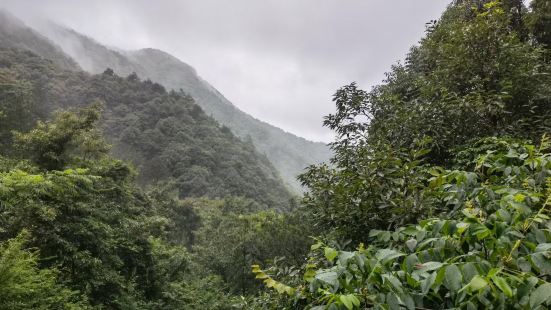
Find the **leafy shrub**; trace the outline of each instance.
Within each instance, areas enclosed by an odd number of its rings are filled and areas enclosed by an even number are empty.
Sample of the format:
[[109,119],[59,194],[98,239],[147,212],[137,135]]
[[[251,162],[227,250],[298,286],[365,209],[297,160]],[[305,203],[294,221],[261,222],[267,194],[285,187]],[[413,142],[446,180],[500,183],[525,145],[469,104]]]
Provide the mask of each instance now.
[[415,224],[400,227],[392,231],[373,230],[369,233],[370,241],[367,246],[361,244],[356,251],[337,250],[321,242],[313,245],[309,263],[304,267],[302,283],[293,288],[285,286],[257,267],[253,271],[268,285],[289,296],[294,303],[308,309],[358,309],[362,307],[377,309],[455,308],[544,309],[551,305],[551,298],[548,292],[551,287],[551,234],[549,228],[551,224],[551,155],[548,142],[545,138],[541,146],[506,142],[506,150],[490,150],[476,158],[477,165],[473,171],[441,170],[431,178],[430,183],[442,196],[444,202],[451,211],[439,218],[424,219]]

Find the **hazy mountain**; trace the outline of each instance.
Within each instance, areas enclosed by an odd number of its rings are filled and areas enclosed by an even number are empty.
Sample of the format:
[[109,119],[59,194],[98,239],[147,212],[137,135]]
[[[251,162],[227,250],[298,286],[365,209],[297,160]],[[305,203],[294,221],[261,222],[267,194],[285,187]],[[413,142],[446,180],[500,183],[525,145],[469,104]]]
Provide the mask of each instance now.
[[8,12],[0,9],[0,46],[18,48],[32,51],[34,53],[50,60],[62,68],[75,70],[80,68],[79,67],[76,62],[48,39],[26,25]]
[[157,82],[169,89],[182,90],[191,95],[204,110],[222,124],[229,127],[236,135],[246,140],[250,139],[259,151],[265,154],[278,170],[286,183],[296,190],[300,190],[300,186],[295,177],[308,165],[325,161],[330,157],[331,152],[325,144],[312,142],[294,135],[254,118],[236,107],[212,86],[198,75],[194,68],[171,55],[159,50],[147,48],[136,51],[121,51],[107,47],[86,36],[54,24],[48,24],[40,29],[43,34],[55,42],[85,70],[92,73],[102,73],[106,68],[110,68],[120,75],[128,75],[133,72],[137,73],[139,77]]

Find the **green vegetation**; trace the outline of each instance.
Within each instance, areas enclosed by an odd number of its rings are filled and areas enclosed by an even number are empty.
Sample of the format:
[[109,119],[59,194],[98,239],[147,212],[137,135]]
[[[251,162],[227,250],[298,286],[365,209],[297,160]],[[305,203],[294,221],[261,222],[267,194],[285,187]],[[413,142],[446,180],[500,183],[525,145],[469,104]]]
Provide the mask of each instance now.
[[440,20],[428,25],[426,37],[410,52],[404,65],[394,65],[385,83],[367,92],[350,83],[335,93],[336,111],[323,122],[337,134],[330,163],[311,166],[299,178],[308,189],[299,207],[266,158],[210,118],[184,92],[166,92],[163,86],[132,74],[123,79],[109,70],[97,75],[65,70],[33,54],[11,49],[0,50],[0,309],[393,309],[548,309],[551,305],[551,73],[548,1],[533,1],[528,8],[520,0],[496,1],[466,0],[452,2]]
[[464,1],[453,2],[439,21],[429,24],[426,37],[409,53],[405,65],[394,65],[385,83],[366,93],[353,84],[341,88],[334,96],[337,112],[326,118],[325,125],[334,130],[339,138],[332,144],[335,154],[330,165],[311,166],[300,179],[310,190],[303,199],[320,234],[300,272],[285,273],[276,265],[265,267],[254,265],[252,270],[267,288],[264,293],[246,302],[249,308],[270,309],[547,309],[551,304],[548,291],[551,286],[550,270],[551,150],[548,137],[551,132],[551,75],[546,24],[551,8],[546,1],[534,1],[531,8],[526,8],[521,1]]
[[[46,120],[55,110],[86,106],[95,101],[102,101],[104,110],[101,126],[108,142],[112,144],[112,154],[121,159],[130,161],[139,169],[138,182],[143,185],[151,185],[159,181],[174,181],[181,197],[200,197],[223,198],[229,196],[243,196],[277,209],[286,209],[293,197],[283,184],[278,174],[266,157],[258,153],[252,144],[241,141],[226,128],[219,125],[194,104],[192,98],[183,93],[166,92],[162,86],[148,80],[142,81],[134,74],[125,78],[114,75],[111,69],[102,74],[91,76],[85,73],[62,70],[43,59],[32,54],[15,50],[0,50],[2,92],[1,97],[5,105],[4,117],[8,121],[0,131],[0,139],[9,140],[11,130],[29,129],[36,120]],[[94,136],[85,136],[72,144],[94,143]],[[30,147],[41,148],[39,140],[30,142]],[[13,105],[16,100],[21,103]]]
[[[251,144],[243,142],[209,117],[185,94],[165,91],[163,87],[150,81],[140,81],[136,74],[122,79],[109,70],[94,77],[82,72],[65,71],[46,60],[25,51],[6,49],[0,52],[0,217],[1,226],[0,309],[228,309],[240,303],[239,294],[253,294],[261,288],[249,271],[251,263],[269,263],[277,256],[288,255],[287,264],[299,264],[311,243],[308,226],[297,212],[279,213],[275,210],[295,209],[295,199],[286,189],[268,160],[257,152]],[[112,156],[132,160],[132,165]]]
[[60,46],[79,63],[82,68],[88,72],[97,74],[103,72],[107,68],[112,68],[114,72],[122,76],[126,76],[136,72],[140,77],[150,79],[161,84],[169,90],[182,90],[193,97],[195,101],[207,114],[211,116],[221,124],[228,127],[234,134],[244,140],[251,140],[258,151],[266,155],[286,183],[295,192],[299,193],[303,191],[296,178],[308,165],[320,163],[328,160],[331,154],[329,148],[323,143],[311,142],[284,131],[276,127],[256,119],[240,110],[228,100],[211,85],[200,77],[194,68],[171,55],[167,53],[156,49],[148,48],[135,51],[121,52],[105,46],[84,35],[57,25],[52,25],[43,30],[45,34]]
[[[38,122],[35,128],[25,133],[15,132],[11,143],[7,147],[14,155],[0,157],[0,240],[6,240],[0,251],[2,286],[0,297],[6,309],[79,309],[96,307],[110,309],[228,309],[235,301],[230,292],[253,292],[259,289],[248,269],[251,263],[269,261],[282,251],[302,258],[310,242],[306,235],[296,239],[297,231],[304,232],[294,213],[282,214],[264,211],[265,205],[250,199],[229,197],[223,200],[196,199],[178,200],[178,184],[161,184],[147,192],[136,185],[136,172],[127,164],[111,157],[97,127],[100,117],[100,105],[94,104],[74,112],[59,112],[52,121]],[[234,249],[224,248],[230,243]]]

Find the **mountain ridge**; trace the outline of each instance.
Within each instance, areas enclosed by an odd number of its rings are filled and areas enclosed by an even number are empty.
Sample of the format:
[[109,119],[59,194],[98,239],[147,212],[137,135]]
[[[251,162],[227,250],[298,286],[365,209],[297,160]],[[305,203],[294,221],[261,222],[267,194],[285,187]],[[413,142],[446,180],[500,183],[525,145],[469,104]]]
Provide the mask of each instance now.
[[172,55],[156,48],[147,48],[131,51],[114,50],[101,44],[94,39],[62,26],[49,22],[47,27],[41,28],[42,34],[57,44],[66,53],[70,56],[86,71],[97,74],[103,72],[106,68],[110,68],[119,75],[123,76],[135,73],[143,79],[149,79],[162,85],[168,89],[181,90],[191,95],[202,109],[223,125],[228,127],[239,137],[246,140],[250,139],[258,150],[267,156],[278,170],[285,181],[295,192],[301,192],[301,186],[295,177],[309,165],[327,161],[332,153],[326,144],[319,142],[313,142],[298,136],[258,119],[240,110],[220,92],[207,81],[200,77],[195,68]]
[[81,70],[80,66],[60,48],[48,38],[27,25],[9,12],[0,8],[0,46],[9,46],[15,48],[28,50],[51,61],[63,69],[76,70]]

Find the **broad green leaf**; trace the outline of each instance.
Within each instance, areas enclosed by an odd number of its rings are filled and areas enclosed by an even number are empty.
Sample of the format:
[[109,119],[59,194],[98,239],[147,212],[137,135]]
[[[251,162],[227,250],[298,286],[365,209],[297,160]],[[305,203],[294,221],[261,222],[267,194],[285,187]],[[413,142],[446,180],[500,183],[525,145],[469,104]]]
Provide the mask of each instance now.
[[469,226],[469,224],[467,223],[461,222],[456,225],[457,229],[457,234],[459,234],[459,235],[463,233]]
[[383,274],[383,279],[386,279],[385,284],[390,282],[390,286],[392,289],[393,287],[395,291],[402,292],[403,290],[402,284],[398,278],[391,274]]
[[324,245],[320,242],[316,242],[318,243],[313,244],[310,249],[313,251],[318,249],[322,246]]
[[436,272],[432,273],[427,277],[427,278],[422,281],[421,282],[421,289],[423,294],[427,294],[430,290],[435,281],[436,277]]
[[323,271],[325,272],[321,272],[316,275],[315,278],[330,285],[334,285],[333,286],[338,284],[338,275],[336,272],[332,271]]
[[492,280],[499,289],[509,298],[513,296],[513,292],[511,288],[505,279],[496,275],[491,278]]
[[551,299],[551,283],[546,283],[542,285],[541,285],[534,290],[530,296],[530,306],[532,309]]
[[485,288],[488,284],[486,280],[480,276],[478,275],[474,276],[467,286],[468,287],[469,287],[471,291],[478,291]]
[[440,262],[427,262],[417,266],[418,271],[422,271],[425,272],[435,270],[441,268],[444,264]]
[[460,289],[461,288],[462,280],[462,276],[461,272],[457,266],[455,265],[450,265],[446,267],[445,275],[446,281],[445,280],[446,287],[452,291],[456,291]]
[[540,274],[551,274],[551,263],[550,259],[545,256],[545,253],[541,252],[539,252],[531,255],[530,256],[532,263],[539,271]]
[[515,198],[513,198],[515,202],[523,202],[525,200],[526,196],[520,193],[518,193],[513,197]]
[[337,257],[338,253],[338,251],[334,249],[329,247],[325,247],[324,250],[324,254],[328,261],[329,260],[331,263]]
[[355,306],[358,307],[360,306],[360,300],[353,294],[349,294],[347,295],[342,295],[339,297],[340,301],[344,304],[346,308],[350,310],[354,309]]
[[305,272],[303,276],[303,279],[308,282],[311,282],[314,278],[316,275],[316,271],[314,269],[308,268]]
[[342,265],[346,265],[349,260],[355,256],[355,252],[341,251],[338,256],[339,263]]
[[535,250],[535,252],[543,252],[551,250],[551,243],[540,243],[542,244],[538,244]]
[[388,249],[381,249],[376,253],[375,257],[383,263],[383,264],[389,261],[398,257],[405,256],[405,254],[398,252],[394,250]]
[[410,240],[406,241],[406,245],[410,251],[414,251],[417,244],[417,240],[415,239],[408,239]]

